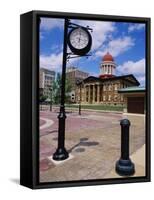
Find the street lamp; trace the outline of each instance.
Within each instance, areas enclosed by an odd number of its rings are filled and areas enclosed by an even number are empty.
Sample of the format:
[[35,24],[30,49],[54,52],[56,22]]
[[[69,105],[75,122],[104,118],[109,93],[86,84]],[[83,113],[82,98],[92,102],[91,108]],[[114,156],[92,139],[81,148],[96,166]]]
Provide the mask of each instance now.
[[[60,107],[60,111],[58,117],[59,121],[58,132],[58,146],[55,153],[53,155],[53,159],[58,161],[67,159],[70,156],[65,148],[65,122],[66,118],[65,107],[65,89],[66,71],[66,67],[67,59],[73,58],[75,57],[73,56],[71,57],[72,54],[78,55],[76,57],[84,56],[88,56],[89,55],[85,55],[90,51],[92,43],[92,39],[90,34],[88,30],[93,30],[88,27],[85,28],[85,27],[77,25],[78,24],[71,23],[69,19],[65,18],[64,23],[64,37],[63,56],[62,74],[61,87],[61,92]],[[70,49],[72,51],[71,53],[67,53],[67,44],[68,44]],[[70,28],[71,29],[68,35],[68,28]]]
[[81,84],[80,86],[80,94],[79,107],[79,115],[81,115]]
[[81,114],[81,107],[82,93],[82,81],[77,80],[77,82],[76,83],[79,88],[80,95],[79,93],[80,96],[79,97],[79,111],[78,112],[80,116]]
[[50,94],[50,111],[52,111],[52,90],[53,89],[49,88]]
[[63,62],[62,71],[61,88],[61,92],[60,107],[60,111],[58,117],[59,121],[58,134],[58,147],[56,151],[53,155],[53,159],[56,160],[64,160],[68,158],[69,156],[69,155],[65,148],[65,121],[66,117],[65,110],[65,87],[66,71],[67,53],[67,42],[66,37],[67,39],[68,26],[69,22],[68,19],[65,19],[64,30],[64,38],[63,55]]

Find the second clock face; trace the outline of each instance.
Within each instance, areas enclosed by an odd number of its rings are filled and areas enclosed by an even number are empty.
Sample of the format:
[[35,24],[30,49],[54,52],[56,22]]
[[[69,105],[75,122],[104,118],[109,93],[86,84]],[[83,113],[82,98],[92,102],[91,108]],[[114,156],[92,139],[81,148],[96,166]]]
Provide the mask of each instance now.
[[78,28],[73,31],[72,32],[70,36],[70,42],[73,47],[77,49],[83,49],[87,46],[89,41],[89,37],[87,33],[84,29],[80,28]]

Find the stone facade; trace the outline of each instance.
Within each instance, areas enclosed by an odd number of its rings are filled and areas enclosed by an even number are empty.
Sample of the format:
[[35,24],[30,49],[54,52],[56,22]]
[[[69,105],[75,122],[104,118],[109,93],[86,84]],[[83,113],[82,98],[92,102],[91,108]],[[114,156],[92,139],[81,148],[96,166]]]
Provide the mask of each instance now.
[[129,81],[126,79],[131,77],[133,81],[133,76],[131,75],[127,75],[129,76],[125,76],[110,78],[103,80],[99,78],[93,77],[89,77],[82,82],[78,87],[76,91],[77,97],[76,102],[79,102],[81,97],[81,103],[86,104],[98,104],[117,105],[125,105],[126,103],[126,98],[124,98],[123,94],[119,94],[118,91],[118,89],[134,86],[134,84],[136,85],[137,83],[136,84],[130,81]]
[[111,54],[107,53],[103,58],[101,63],[100,66],[100,73],[99,77],[90,76],[82,81],[81,81],[76,90],[76,101],[77,103],[81,101],[81,103],[86,104],[97,104],[118,105],[126,105],[126,98],[122,95],[124,94],[119,94],[118,91],[119,89],[128,87],[137,86],[140,84],[137,80],[132,74],[121,76],[116,76],[114,75],[116,67],[116,64]]

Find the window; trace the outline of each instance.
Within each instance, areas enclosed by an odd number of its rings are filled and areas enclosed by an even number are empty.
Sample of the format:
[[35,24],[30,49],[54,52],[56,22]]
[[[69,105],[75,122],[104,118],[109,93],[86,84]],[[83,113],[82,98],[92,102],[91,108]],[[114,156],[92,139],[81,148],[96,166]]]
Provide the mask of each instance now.
[[117,101],[117,95],[115,95],[114,98],[115,101]]

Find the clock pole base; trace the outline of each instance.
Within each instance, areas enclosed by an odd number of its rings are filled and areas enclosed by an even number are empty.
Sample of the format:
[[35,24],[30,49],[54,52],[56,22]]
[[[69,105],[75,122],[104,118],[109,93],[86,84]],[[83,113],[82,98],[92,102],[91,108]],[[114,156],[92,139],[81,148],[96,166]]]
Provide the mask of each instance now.
[[69,156],[69,155],[65,148],[58,148],[54,154],[53,155],[53,160],[60,161],[67,159]]

